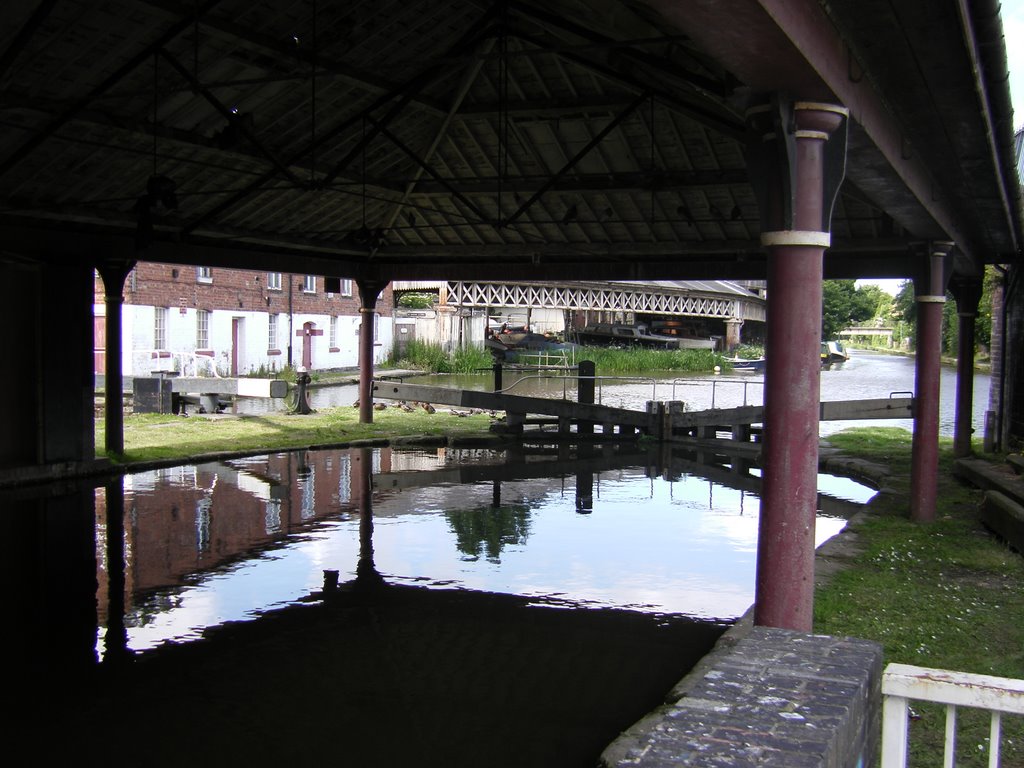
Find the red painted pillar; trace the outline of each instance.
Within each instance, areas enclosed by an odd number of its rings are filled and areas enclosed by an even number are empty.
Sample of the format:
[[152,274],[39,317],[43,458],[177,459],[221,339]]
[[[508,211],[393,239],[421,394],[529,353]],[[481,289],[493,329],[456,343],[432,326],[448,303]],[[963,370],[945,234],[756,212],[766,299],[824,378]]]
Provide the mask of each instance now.
[[124,449],[123,426],[122,324],[123,292],[125,279],[135,266],[135,262],[107,262],[98,267],[104,286],[106,314],[106,348],[105,352],[104,415],[105,432],[104,447],[108,453],[122,454]]
[[910,515],[912,520],[926,522],[934,520],[937,489],[938,457],[941,335],[942,311],[945,300],[943,259],[952,247],[952,243],[935,243],[931,248],[923,274],[915,277],[916,323],[915,399],[912,450]]
[[845,109],[827,104],[799,102],[778,105],[770,127],[753,112],[752,122],[760,131],[772,162],[760,169],[777,176],[761,201],[767,215],[762,223],[762,244],[768,249],[767,328],[763,463],[754,623],[803,631],[812,630],[820,399],[819,392],[823,255],[830,242],[829,226],[832,204],[844,166],[825,150],[834,132],[845,156]]
[[374,311],[377,300],[385,284],[378,281],[366,280],[356,280],[361,302],[360,310],[361,320],[359,334],[358,364],[359,368],[359,422],[367,424],[373,422],[372,384],[373,374]]
[[975,351],[975,331],[977,311],[982,291],[980,281],[972,281],[969,285],[950,286],[957,301],[958,321],[957,379],[954,439],[954,456],[958,458],[972,455],[973,388]]

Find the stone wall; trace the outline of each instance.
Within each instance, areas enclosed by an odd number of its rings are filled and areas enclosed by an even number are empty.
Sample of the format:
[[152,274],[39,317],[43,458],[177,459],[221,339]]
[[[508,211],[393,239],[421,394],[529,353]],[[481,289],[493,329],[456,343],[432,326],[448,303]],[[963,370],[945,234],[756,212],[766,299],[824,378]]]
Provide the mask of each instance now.
[[709,655],[673,690],[668,703],[629,729],[606,749],[600,763],[603,768],[668,768],[672,766],[784,766],[788,768],[848,768],[872,764],[880,735],[882,652],[880,645],[864,640],[813,635],[765,627],[750,627],[749,617],[728,632]]

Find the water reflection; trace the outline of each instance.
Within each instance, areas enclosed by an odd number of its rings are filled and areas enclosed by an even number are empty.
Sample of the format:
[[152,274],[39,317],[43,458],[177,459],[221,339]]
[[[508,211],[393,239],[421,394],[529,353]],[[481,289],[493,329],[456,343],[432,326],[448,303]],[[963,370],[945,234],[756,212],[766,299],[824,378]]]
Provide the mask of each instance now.
[[[38,762],[56,762],[67,743],[96,745],[110,765],[244,764],[341,762],[369,766],[590,767],[606,743],[649,710],[708,651],[730,620],[752,600],[758,478],[741,461],[625,446],[574,450],[562,444],[509,454],[482,449],[408,452],[374,449],[285,453],[134,474],[99,487],[47,487],[4,500],[19,546],[5,564],[10,580],[30,585],[11,607],[19,627],[16,659],[31,670],[12,692],[39,730],[28,731]],[[819,539],[840,527],[855,503],[822,497],[831,514],[819,517]]]
[[522,505],[491,505],[484,507],[450,511],[444,513],[451,531],[455,537],[457,549],[461,552],[464,560],[477,561],[482,555],[489,563],[500,564],[502,549],[507,546],[523,546],[529,536],[531,515],[529,507]]
[[[524,596],[543,602],[680,614],[704,620],[732,621],[752,602],[760,478],[741,460],[621,447],[587,448],[593,455],[581,457],[564,446],[513,456],[490,450],[393,451],[389,449],[293,452],[145,472],[125,478],[122,499],[111,484],[97,494],[97,540],[108,540],[98,571],[101,620],[107,627],[100,653],[151,648],[164,642],[197,639],[208,627],[255,618],[275,608],[302,601],[322,587],[323,571],[338,571],[343,582],[358,578],[362,569],[395,585],[460,588]],[[822,476],[818,543],[841,529],[845,518],[872,493],[854,482]],[[111,518],[124,508],[124,574],[111,558]],[[123,628],[117,621],[123,591]]]

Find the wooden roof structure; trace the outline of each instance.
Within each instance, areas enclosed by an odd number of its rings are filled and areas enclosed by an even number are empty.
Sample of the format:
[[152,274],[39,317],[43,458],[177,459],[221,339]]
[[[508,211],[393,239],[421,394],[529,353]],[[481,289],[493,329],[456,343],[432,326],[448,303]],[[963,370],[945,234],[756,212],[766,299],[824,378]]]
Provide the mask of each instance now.
[[775,91],[846,105],[851,111],[846,177],[835,205],[826,277],[899,277],[911,275],[914,250],[931,239],[956,242],[955,273],[975,276],[983,264],[1016,261],[1022,238],[1004,45],[996,0],[836,0],[789,2],[778,0],[467,0],[29,0],[5,3],[0,16],[0,248],[9,255],[94,259],[112,257],[385,279],[596,279],[761,278],[765,272],[758,209],[745,158],[745,109],[759,95]]

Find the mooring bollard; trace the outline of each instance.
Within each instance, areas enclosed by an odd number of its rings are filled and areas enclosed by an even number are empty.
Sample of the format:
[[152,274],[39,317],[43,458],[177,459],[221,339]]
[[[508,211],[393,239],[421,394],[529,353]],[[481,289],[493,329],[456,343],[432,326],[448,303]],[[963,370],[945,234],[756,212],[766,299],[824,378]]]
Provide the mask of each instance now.
[[333,592],[337,590],[339,582],[339,571],[325,569],[323,572],[324,581],[323,582],[323,592]]
[[297,395],[296,404],[292,413],[305,415],[313,412],[309,404],[308,399],[307,386],[311,382],[311,378],[308,372],[304,368],[300,368],[296,377]]
[[493,369],[494,385],[493,389],[496,393],[501,391],[503,387],[502,376],[502,364],[496,361],[493,365]]

